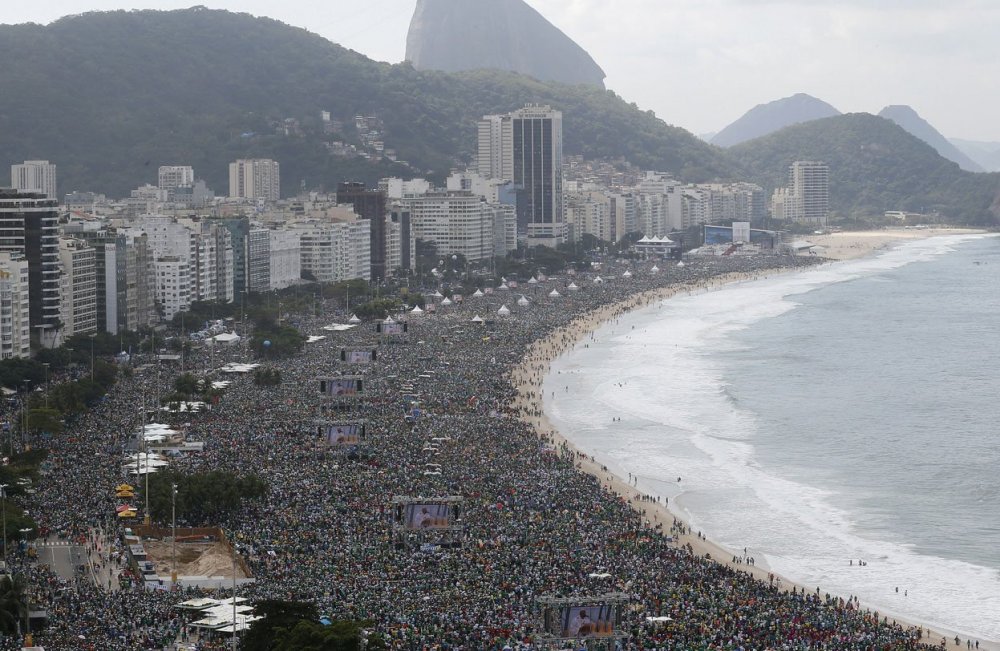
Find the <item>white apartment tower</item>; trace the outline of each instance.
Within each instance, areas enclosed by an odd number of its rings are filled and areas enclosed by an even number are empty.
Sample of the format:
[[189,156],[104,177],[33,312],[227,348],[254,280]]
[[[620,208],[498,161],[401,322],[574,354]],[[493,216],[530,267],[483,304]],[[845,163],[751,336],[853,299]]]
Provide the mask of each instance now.
[[96,251],[83,240],[70,237],[61,237],[59,243],[59,253],[61,268],[61,319],[63,326],[63,337],[70,337],[77,334],[87,334],[96,333],[98,329],[98,295]]
[[11,166],[11,188],[24,192],[29,192],[43,194],[49,199],[57,199],[57,188],[56,165],[46,160],[33,160]]
[[414,238],[435,243],[438,253],[442,255],[462,254],[468,261],[478,261],[492,257],[494,249],[494,211],[485,199],[467,192],[437,192],[405,198],[400,202],[404,209],[410,213],[410,221]]
[[189,166],[160,166],[158,172],[158,188],[162,190],[169,190],[183,186],[191,186],[195,183],[193,167]]
[[[791,217],[796,221],[819,225],[826,225],[829,212],[829,168],[825,163],[816,161],[795,161],[790,168],[790,194],[792,198]],[[786,204],[786,214],[789,208]]]
[[0,359],[21,358],[30,358],[29,284],[28,261],[19,253],[0,252]]
[[277,201],[280,197],[280,174],[279,163],[269,159],[242,159],[229,164],[229,194],[230,198],[247,199],[260,199],[266,201]]

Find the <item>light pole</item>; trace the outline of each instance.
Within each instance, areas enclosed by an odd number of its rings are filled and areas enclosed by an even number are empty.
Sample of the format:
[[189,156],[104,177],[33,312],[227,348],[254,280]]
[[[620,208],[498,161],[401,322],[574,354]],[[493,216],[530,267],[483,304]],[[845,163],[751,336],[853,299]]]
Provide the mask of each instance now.
[[176,507],[177,485],[176,483],[172,483],[172,564],[171,562],[172,569],[171,573],[172,583],[172,591],[176,591],[177,585],[177,575],[178,577],[176,562]]
[[[149,453],[148,448],[144,444],[145,464],[144,473],[145,487],[144,491],[145,497],[144,524],[148,526],[151,522],[151,516],[149,510],[149,476],[150,472],[149,461]],[[143,437],[145,444],[145,431]]]
[[96,336],[96,333],[90,334],[91,352],[91,380],[93,383],[95,376],[95,365],[94,344]]
[[10,484],[0,484],[0,498],[2,498],[2,502],[3,514],[2,518],[3,534],[3,550],[4,572],[8,571],[7,558],[8,553],[7,538],[6,513],[6,489]]
[[[27,596],[25,596],[25,632],[26,632],[24,644],[27,648],[33,646],[33,639],[30,630],[29,609],[29,605],[27,600]],[[25,548],[27,547],[27,534],[31,532],[32,528],[23,528],[18,531],[22,534],[24,540]]]

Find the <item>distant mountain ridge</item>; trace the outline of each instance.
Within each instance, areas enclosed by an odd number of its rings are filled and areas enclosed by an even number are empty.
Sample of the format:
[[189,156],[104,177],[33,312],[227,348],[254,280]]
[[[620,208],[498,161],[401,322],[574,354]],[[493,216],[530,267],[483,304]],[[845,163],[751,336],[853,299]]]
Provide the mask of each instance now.
[[[753,180],[767,191],[786,184],[789,163],[811,157],[830,163],[832,208],[842,217],[867,216],[889,209],[937,209],[961,223],[996,224],[991,208],[1000,176],[966,173],[893,123],[870,115],[859,129],[856,116],[839,116],[789,128],[728,150],[712,146],[612,93],[592,86],[544,83],[517,73],[483,70],[450,74],[376,62],[301,29],[244,14],[196,8],[187,10],[90,13],[61,19],[49,25],[0,26],[0,87],[18,92],[0,92],[0,170],[22,160],[47,159],[58,165],[59,194],[85,189],[121,198],[142,183],[156,183],[157,166],[187,164],[219,194],[228,193],[228,163],[239,158],[268,157],[281,163],[282,196],[294,196],[303,189],[327,192],[346,179],[374,183],[385,176],[424,177],[440,184],[453,168],[463,168],[476,159],[476,121],[484,115],[511,111],[528,103],[548,104],[564,113],[564,152],[590,159],[625,160],[643,169],[666,172],[685,182]],[[399,163],[378,154],[362,124],[375,130],[379,147],[394,151]]]
[[987,171],[992,172],[1000,171],[1000,142],[994,142],[974,141],[956,138],[949,138],[949,141],[963,153]]
[[540,80],[571,84],[585,84],[604,88],[605,73],[585,50],[522,0],[418,0],[407,35],[406,58],[416,69],[455,72],[480,69],[494,69],[518,72]]
[[891,105],[882,109],[878,115],[894,122],[913,135],[930,145],[942,156],[958,164],[962,169],[972,172],[984,172],[984,168],[968,157],[909,106],[901,105]]
[[842,114],[834,106],[809,95],[800,93],[765,104],[758,105],[716,134],[709,142],[720,147],[729,147],[770,134],[792,125]]

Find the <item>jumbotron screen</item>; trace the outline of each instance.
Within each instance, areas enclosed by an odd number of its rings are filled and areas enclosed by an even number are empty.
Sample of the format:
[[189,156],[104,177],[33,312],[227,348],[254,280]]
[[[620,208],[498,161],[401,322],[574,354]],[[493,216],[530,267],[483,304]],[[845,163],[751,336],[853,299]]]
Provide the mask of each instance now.
[[333,424],[321,424],[317,427],[319,436],[324,439],[328,444],[336,446],[348,445],[358,445],[365,439],[365,427],[363,423],[335,423]]
[[413,530],[441,529],[449,527],[451,523],[449,504],[433,503],[412,503],[403,506],[403,523],[405,528]]
[[340,352],[341,361],[353,364],[360,364],[374,362],[377,358],[377,350],[373,349],[356,350],[350,349],[342,349]]
[[615,606],[607,604],[588,604],[581,605],[554,607],[547,608],[544,613],[544,625],[547,633],[555,637],[568,639],[609,637],[615,634],[617,615]]
[[376,332],[381,334],[390,335],[401,335],[407,332],[408,326],[406,322],[395,322],[391,323],[376,323]]
[[363,392],[363,380],[359,378],[326,378],[320,380],[320,393],[324,395],[333,397],[348,396],[357,396]]

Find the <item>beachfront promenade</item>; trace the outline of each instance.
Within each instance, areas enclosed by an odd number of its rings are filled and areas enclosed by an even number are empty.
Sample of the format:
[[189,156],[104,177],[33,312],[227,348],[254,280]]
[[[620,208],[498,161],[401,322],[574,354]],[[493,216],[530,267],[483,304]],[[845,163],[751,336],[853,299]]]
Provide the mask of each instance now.
[[[205,442],[205,452],[171,462],[177,469],[257,473],[269,481],[270,494],[217,524],[221,526],[241,548],[257,581],[240,596],[310,601],[331,618],[370,619],[394,649],[538,649],[536,599],[542,595],[587,596],[616,592],[629,597],[623,616],[624,649],[917,649],[917,634],[823,593],[784,592],[742,570],[726,567],[667,539],[672,523],[654,522],[581,468],[584,459],[549,434],[535,431],[539,408],[530,399],[542,380],[545,353],[530,344],[551,333],[564,348],[576,341],[573,319],[604,307],[603,318],[652,299],[628,297],[668,285],[685,292],[723,278],[755,278],[780,267],[816,264],[816,259],[747,257],[695,261],[682,268],[669,264],[653,275],[650,262],[631,266],[632,278],[623,277],[624,267],[605,269],[601,285],[588,273],[495,293],[410,318],[405,343],[380,342],[370,323],[336,334],[321,328],[345,318],[292,316],[305,334],[328,336],[291,360],[267,363],[282,370],[281,386],[257,387],[250,376],[236,376],[219,404],[209,412],[173,419]],[[57,533],[91,536],[94,526],[104,529],[93,557],[102,581],[60,579],[48,568],[15,556],[12,564],[28,572],[36,602],[50,611],[50,627],[34,640],[49,651],[161,649],[175,642],[184,629],[184,620],[172,606],[192,595],[141,591],[123,565],[112,487],[121,482],[121,452],[138,425],[141,398],[167,393],[179,369],[162,368],[160,375],[140,372],[116,385],[109,398],[53,442],[40,489],[23,503],[40,525]],[[318,377],[340,371],[364,374],[368,454],[354,460],[325,450],[306,426],[315,416]],[[394,496],[463,496],[464,545],[459,549],[424,551],[394,545],[389,503]],[[361,369],[339,362],[339,349],[378,345],[378,361]],[[404,420],[403,384],[420,394],[422,414],[413,424]],[[188,368],[207,369],[211,360],[196,351]],[[202,649],[229,648],[223,641],[201,643]],[[17,648],[17,639],[0,642],[0,651]],[[493,322],[487,325],[470,322],[475,314]],[[670,621],[646,623],[649,616],[670,617]],[[516,304],[522,292],[531,300],[527,307]],[[495,315],[505,303],[511,316]]]

